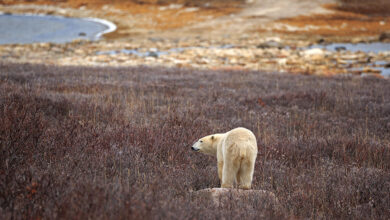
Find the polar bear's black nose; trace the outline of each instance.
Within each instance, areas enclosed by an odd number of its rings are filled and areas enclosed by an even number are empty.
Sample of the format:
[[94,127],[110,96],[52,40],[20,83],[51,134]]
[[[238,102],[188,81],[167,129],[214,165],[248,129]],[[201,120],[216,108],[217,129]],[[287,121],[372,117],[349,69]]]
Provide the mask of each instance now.
[[197,152],[197,151],[201,150],[192,146],[191,148],[192,150]]

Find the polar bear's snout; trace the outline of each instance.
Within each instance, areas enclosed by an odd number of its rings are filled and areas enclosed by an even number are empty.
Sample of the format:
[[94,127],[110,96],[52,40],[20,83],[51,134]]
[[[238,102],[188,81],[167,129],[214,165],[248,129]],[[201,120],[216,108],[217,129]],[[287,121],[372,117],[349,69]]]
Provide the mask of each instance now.
[[199,149],[192,146],[191,149],[194,151],[199,151]]
[[200,149],[198,146],[198,142],[195,142],[191,148],[193,151],[199,151]]

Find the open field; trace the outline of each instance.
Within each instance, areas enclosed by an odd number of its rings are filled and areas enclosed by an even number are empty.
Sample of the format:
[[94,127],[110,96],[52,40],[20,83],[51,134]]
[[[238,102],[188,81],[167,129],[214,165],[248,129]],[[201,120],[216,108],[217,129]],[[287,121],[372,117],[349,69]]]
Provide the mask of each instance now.
[[[165,218],[176,219],[257,218],[313,218],[390,219],[390,85],[387,80],[359,77],[340,77],[330,78],[245,71],[205,71],[190,69],[136,67],[130,68],[102,68],[68,67],[1,63],[0,71],[0,219],[18,218],[115,219]],[[191,152],[190,147],[197,138],[207,134],[226,131],[237,126],[243,126],[252,130],[258,138],[259,152],[254,175],[254,189],[264,189],[275,193],[284,209],[274,210],[260,200],[255,203],[225,204],[217,210],[211,201],[192,197],[190,191],[219,186],[215,159]],[[251,212],[247,211],[248,206],[256,208]]]

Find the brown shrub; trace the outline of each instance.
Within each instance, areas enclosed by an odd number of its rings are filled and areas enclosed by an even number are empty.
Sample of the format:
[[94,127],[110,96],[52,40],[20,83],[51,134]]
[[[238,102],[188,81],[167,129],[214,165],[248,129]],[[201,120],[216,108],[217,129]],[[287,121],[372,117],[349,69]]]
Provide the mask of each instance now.
[[[389,114],[390,84],[385,80],[353,77],[331,78],[250,72],[210,71],[138,67],[130,68],[92,68],[10,64],[2,63],[0,70],[0,219],[31,218],[103,219],[114,218],[138,219],[143,218],[194,219],[241,218],[250,219],[267,218],[365,218],[386,219],[390,218],[390,147],[390,118]],[[192,197],[190,191],[219,186],[215,159],[190,152],[191,143],[206,134],[226,131],[237,126],[247,127],[256,134],[260,148],[254,178],[254,188],[272,191],[279,199],[285,210],[259,209],[268,206],[261,201],[236,203],[232,202],[216,209],[212,201]],[[243,208],[253,206],[255,211],[248,212]]]
[[338,0],[340,1],[340,5],[337,9],[368,15],[390,15],[390,2],[386,0],[373,0],[369,1],[361,0]]

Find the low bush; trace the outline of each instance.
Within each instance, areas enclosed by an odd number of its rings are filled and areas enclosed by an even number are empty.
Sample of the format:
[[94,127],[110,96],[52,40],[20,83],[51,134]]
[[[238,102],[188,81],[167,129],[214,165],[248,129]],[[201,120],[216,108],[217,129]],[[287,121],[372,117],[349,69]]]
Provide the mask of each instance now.
[[[390,219],[390,84],[385,80],[368,78],[342,77],[327,78],[244,71],[213,71],[138,67],[128,68],[103,68],[69,67],[0,63],[0,219],[30,218],[111,219],[199,219],[318,218],[357,218]],[[238,126],[248,127],[257,135],[259,150],[252,188],[272,191],[278,197],[283,209],[279,210],[255,208],[265,206],[259,201],[251,204],[230,202],[217,209],[211,201],[192,197],[191,191],[219,186],[215,158],[191,152],[190,147],[198,138],[207,134],[227,131]],[[255,211],[245,211],[248,205],[253,206]]]

